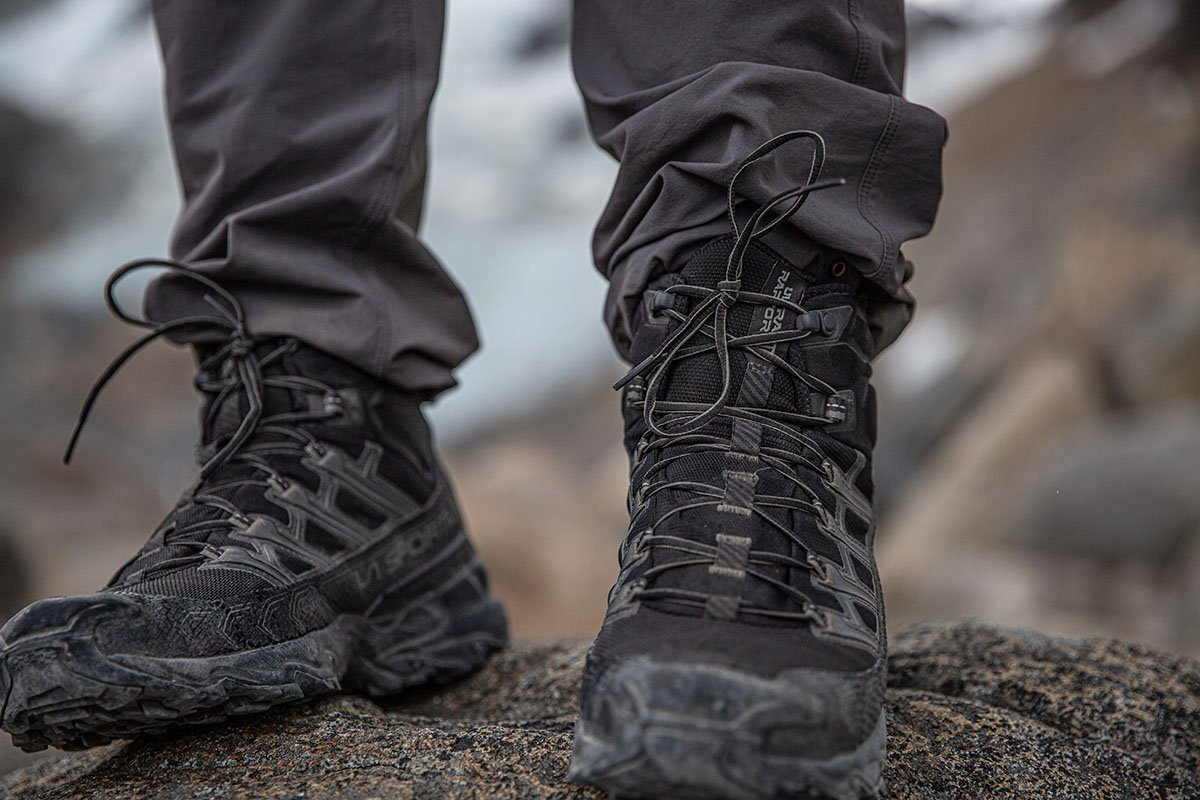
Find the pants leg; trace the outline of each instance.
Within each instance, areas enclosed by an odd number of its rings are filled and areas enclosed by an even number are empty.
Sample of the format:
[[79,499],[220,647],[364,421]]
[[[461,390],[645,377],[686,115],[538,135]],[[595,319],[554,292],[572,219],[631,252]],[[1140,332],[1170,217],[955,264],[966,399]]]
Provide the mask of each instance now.
[[[913,299],[904,286],[912,271],[899,246],[931,229],[941,192],[941,156],[946,134],[944,121],[931,110],[906,102],[900,95],[904,60],[904,12],[901,0],[780,2],[776,0],[575,0],[572,32],[574,67],[595,141],[621,162],[615,186],[596,228],[593,244],[595,263],[611,284],[605,315],[620,354],[627,357],[631,316],[650,277],[679,268],[697,246],[730,230],[725,214],[725,190],[740,159],[769,137],[795,128],[819,131],[828,145],[823,177],[844,177],[848,184],[818,193],[767,242],[786,253],[806,239],[839,251],[879,290],[869,309],[878,351],[895,339],[910,317]],[[809,167],[808,154],[789,145],[766,167],[749,170],[739,192],[755,204],[804,181]]]
[[[244,305],[252,334],[292,334],[403,388],[433,394],[454,384],[451,370],[478,346],[472,320],[459,290],[416,236],[424,192],[428,109],[438,79],[444,18],[443,0],[206,0],[154,0],[153,8],[164,60],[169,121],[185,201],[170,248],[174,257],[193,264],[228,287]],[[207,307],[190,281],[165,277],[152,283],[145,302],[149,317],[161,321]]]

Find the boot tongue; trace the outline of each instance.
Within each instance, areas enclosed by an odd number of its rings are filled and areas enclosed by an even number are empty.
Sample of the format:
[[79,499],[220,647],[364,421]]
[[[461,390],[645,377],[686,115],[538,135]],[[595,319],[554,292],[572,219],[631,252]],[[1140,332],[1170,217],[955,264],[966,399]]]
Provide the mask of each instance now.
[[[743,260],[741,278],[741,291],[771,295],[796,302],[805,288],[799,270],[767,249],[754,245],[748,249]],[[672,368],[663,399],[680,402],[713,403],[721,393],[721,372],[716,352],[679,360]],[[727,311],[726,336],[730,338],[782,330],[794,324],[793,311],[760,304],[736,303]],[[712,289],[725,280],[727,260],[733,245],[732,239],[716,241],[693,256],[680,274],[681,282]],[[762,406],[766,404],[766,393],[757,390],[743,397],[743,384],[747,376],[747,354],[740,350],[730,350],[731,378],[729,402],[738,405]],[[708,339],[697,336],[693,344],[707,343]],[[771,383],[768,379],[765,389],[769,392]]]

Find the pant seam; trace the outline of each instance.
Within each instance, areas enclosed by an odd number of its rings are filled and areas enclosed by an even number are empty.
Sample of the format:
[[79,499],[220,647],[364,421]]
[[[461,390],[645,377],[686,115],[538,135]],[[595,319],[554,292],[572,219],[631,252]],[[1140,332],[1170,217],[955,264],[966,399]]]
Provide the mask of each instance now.
[[865,276],[873,281],[886,270],[894,266],[896,248],[893,245],[893,240],[885,225],[881,225],[874,214],[871,196],[885,157],[898,129],[898,98],[892,95],[888,95],[889,106],[886,123],[876,143],[860,183],[857,195],[857,206],[860,213],[879,235],[882,249],[879,266]]
[[857,52],[855,65],[851,80],[852,84],[863,85],[865,80],[869,64],[869,38],[864,32],[860,22],[860,14],[857,0],[847,0],[847,16],[855,31]]

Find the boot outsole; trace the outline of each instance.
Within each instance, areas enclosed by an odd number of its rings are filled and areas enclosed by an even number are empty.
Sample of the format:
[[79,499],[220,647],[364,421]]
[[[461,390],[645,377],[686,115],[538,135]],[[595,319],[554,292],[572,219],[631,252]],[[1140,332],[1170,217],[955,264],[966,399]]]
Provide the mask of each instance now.
[[[632,661],[613,668],[615,675],[606,675],[594,694],[603,699],[594,705],[591,718],[581,717],[576,727],[569,779],[604,789],[616,798],[650,798],[702,800],[814,799],[857,800],[882,796],[887,727],[882,710],[869,735],[854,749],[826,757],[808,757],[771,743],[772,732],[811,729],[823,713],[819,699],[793,684],[750,678],[735,671],[719,668]],[[680,689],[665,698],[651,688],[664,686],[664,680],[676,682]],[[705,699],[687,708],[687,700]]]
[[[177,725],[206,724],[344,690],[382,698],[418,685],[443,683],[473,672],[507,642],[507,624],[501,603],[487,592],[481,565],[475,559],[435,588],[405,604],[401,598],[383,596],[372,608],[389,608],[387,614],[342,614],[326,626],[298,638],[265,647],[211,657],[167,658],[103,653],[97,643],[96,627],[112,615],[90,612],[86,604],[64,625],[0,642],[0,721],[17,746],[32,753],[50,746],[72,751],[166,730]],[[93,608],[103,608],[103,594]],[[447,551],[466,541],[459,538]]]

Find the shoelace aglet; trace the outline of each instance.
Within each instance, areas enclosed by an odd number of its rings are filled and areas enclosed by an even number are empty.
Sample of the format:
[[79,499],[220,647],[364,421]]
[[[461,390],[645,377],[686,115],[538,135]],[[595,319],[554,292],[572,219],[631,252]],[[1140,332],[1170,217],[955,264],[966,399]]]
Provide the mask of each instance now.
[[635,366],[613,385],[613,390],[620,390],[647,369],[655,359],[657,355],[651,355]]
[[76,423],[74,428],[67,447],[62,458],[63,465],[69,465],[82,430],[83,421],[81,420]]

